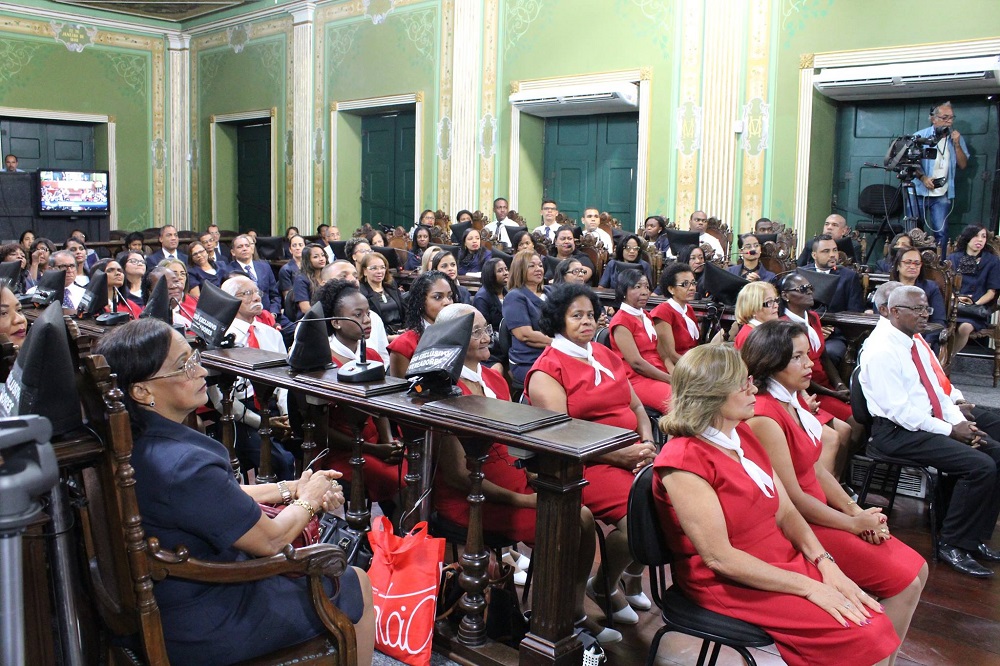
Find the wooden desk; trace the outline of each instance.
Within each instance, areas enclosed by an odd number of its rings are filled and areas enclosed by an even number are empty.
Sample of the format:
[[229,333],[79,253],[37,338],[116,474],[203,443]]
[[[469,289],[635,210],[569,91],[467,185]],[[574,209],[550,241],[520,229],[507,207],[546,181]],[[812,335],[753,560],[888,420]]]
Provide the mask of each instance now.
[[[573,616],[567,610],[573,607],[573,580],[565,573],[573,569],[574,550],[564,546],[575,541],[581,503],[583,462],[634,442],[635,432],[572,419],[526,432],[506,432],[477,418],[427,413],[428,399],[406,394],[406,385],[390,378],[387,382],[367,385],[320,383],[308,376],[294,376],[287,367],[236,371],[232,366],[209,354],[203,354],[203,366],[223,374],[244,376],[254,382],[294,390],[316,398],[348,404],[368,413],[386,416],[415,427],[447,431],[459,438],[468,451],[492,442],[498,442],[534,452],[530,467],[539,475],[532,483],[538,494],[538,516],[534,562],[531,631],[522,642],[518,655],[501,645],[485,643],[485,632],[455,637],[438,635],[439,647],[452,654],[478,663],[579,664],[582,658],[582,648],[573,635]],[[484,575],[488,554],[471,529],[465,561],[481,561]]]

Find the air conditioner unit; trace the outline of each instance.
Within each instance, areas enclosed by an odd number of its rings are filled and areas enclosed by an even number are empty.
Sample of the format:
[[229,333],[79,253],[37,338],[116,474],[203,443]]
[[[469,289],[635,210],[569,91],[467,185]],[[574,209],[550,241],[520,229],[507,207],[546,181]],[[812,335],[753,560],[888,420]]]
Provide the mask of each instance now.
[[819,93],[836,100],[849,101],[971,94],[990,94],[1000,92],[1000,56],[924,61],[853,67],[837,67],[823,68],[814,79],[814,87]]
[[509,103],[524,113],[543,117],[585,115],[624,112],[636,112],[638,105],[638,85],[631,83],[617,83],[585,84],[520,91],[509,96]]

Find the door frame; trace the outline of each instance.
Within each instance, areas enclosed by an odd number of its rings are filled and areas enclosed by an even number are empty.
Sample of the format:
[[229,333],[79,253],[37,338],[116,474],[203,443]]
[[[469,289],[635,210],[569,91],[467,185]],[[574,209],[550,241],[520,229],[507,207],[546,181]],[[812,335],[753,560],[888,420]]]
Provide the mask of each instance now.
[[8,107],[0,107],[0,116],[45,121],[58,120],[81,123],[87,123],[107,126],[107,140],[109,181],[111,205],[111,209],[109,217],[109,230],[118,230],[117,178],[116,139],[116,123],[114,117],[107,115]]
[[[608,83],[632,83],[638,85],[638,132],[635,218],[637,227],[639,220],[645,219],[649,163],[652,109],[651,102],[651,72],[646,68],[613,72],[517,81],[511,83],[512,91],[537,91],[540,98],[546,96],[544,90],[556,87]],[[520,140],[521,109],[511,104],[511,134],[509,148],[509,188],[508,196],[510,208],[520,211],[519,194],[520,165],[522,148]],[[586,107],[582,105],[575,108]]]
[[[422,210],[421,203],[423,199],[422,186],[424,129],[424,92],[414,92],[394,95],[332,102],[330,108],[330,153],[331,157],[330,208],[330,223],[335,224],[339,222],[336,218],[338,196],[336,175],[338,171],[337,137],[342,114],[359,116],[369,115],[412,107],[415,113],[414,130],[414,211]],[[361,168],[360,163],[355,166],[360,180]],[[343,165],[347,168],[354,168],[347,165]]]
[[[940,59],[996,55],[1000,50],[1000,38],[978,40],[958,41],[884,48],[801,54],[800,59],[796,148],[796,166],[794,192],[794,226],[801,244],[807,241],[806,229],[810,180],[810,154],[814,106],[824,98],[814,90],[813,82],[817,69],[832,67],[877,65]],[[836,118],[825,130],[835,131]],[[923,97],[927,93],[918,93],[913,97]]]
[[210,162],[211,184],[211,206],[212,222],[217,224],[217,185],[218,179],[217,156],[217,133],[218,125],[222,123],[241,123],[252,120],[268,120],[270,124],[270,198],[271,202],[270,223],[270,235],[275,235],[278,214],[277,207],[277,173],[278,169],[277,156],[277,107],[267,109],[221,114],[210,115]]

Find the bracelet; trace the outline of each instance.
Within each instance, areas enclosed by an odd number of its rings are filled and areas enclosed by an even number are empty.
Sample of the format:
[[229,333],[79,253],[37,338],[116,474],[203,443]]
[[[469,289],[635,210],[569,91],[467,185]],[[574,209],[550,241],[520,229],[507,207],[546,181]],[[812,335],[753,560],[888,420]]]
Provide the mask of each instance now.
[[315,516],[315,510],[311,504],[307,501],[302,499],[297,499],[290,503],[293,505],[297,505],[308,511],[310,520]]
[[286,481],[282,480],[277,482],[276,484],[281,496],[283,504],[288,505],[292,504],[292,495]]
[[835,560],[832,555],[828,552],[824,552],[816,557],[813,561],[814,565],[818,567],[821,560],[826,559],[835,564]]

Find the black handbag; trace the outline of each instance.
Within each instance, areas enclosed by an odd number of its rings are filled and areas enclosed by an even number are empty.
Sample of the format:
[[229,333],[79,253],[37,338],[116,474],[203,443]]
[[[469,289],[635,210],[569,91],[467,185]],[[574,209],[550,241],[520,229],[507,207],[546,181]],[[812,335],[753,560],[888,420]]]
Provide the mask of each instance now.
[[349,526],[346,520],[332,513],[325,513],[320,519],[320,533],[319,542],[331,544],[338,546],[346,553],[349,565],[356,566],[366,571],[370,568],[373,556],[366,532],[360,532]]
[[[503,562],[497,562],[495,554],[491,553],[487,572],[488,582],[485,592],[486,604],[484,619],[487,636],[492,640],[514,647],[518,646],[529,629],[528,619],[522,611],[513,581],[514,568]],[[436,621],[449,621],[456,629],[464,614],[459,605],[464,592],[459,583],[462,571],[460,563],[452,563],[443,568],[438,595]]]
[[957,311],[958,315],[963,317],[976,319],[984,321],[989,319],[991,312],[987,306],[983,305],[978,305],[959,303]]

